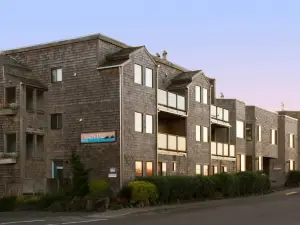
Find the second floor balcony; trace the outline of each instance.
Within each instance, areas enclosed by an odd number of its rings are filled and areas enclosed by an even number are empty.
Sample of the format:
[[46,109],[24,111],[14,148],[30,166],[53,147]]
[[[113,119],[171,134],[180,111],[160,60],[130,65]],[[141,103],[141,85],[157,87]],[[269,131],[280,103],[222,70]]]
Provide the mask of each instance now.
[[159,105],[158,109],[162,111],[169,112],[171,113],[180,115],[185,116],[187,115],[186,111],[186,98],[183,96],[167,91],[159,89],[158,90],[158,105]]
[[213,105],[211,105],[211,119],[212,123],[216,123],[217,124],[226,126],[230,126],[229,121],[229,111],[226,109]]
[[175,135],[162,133],[158,133],[158,149],[162,150],[173,151],[186,152],[186,137]]
[[233,158],[235,159],[236,155],[235,154],[235,147],[234,145],[230,145],[226,143],[212,142],[211,143],[211,155],[214,156],[219,157],[223,157],[228,159]]

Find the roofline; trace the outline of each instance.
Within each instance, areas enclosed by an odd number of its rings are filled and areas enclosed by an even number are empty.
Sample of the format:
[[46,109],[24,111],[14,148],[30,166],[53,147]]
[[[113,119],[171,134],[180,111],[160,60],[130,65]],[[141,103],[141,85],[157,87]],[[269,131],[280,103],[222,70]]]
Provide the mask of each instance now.
[[271,111],[257,106],[253,105],[246,105],[246,109],[248,107],[253,107],[257,109],[262,110],[266,112],[272,113],[278,115],[278,112],[274,111]]
[[294,120],[298,121],[298,119],[287,115],[283,115],[279,114],[278,116],[284,117]]
[[75,38],[64,40],[55,41],[42,44],[35,45],[12,49],[4,51],[4,53],[9,54],[23,52],[37,50],[58,46],[64,45],[81,42],[93,40],[97,40],[99,39],[112,44],[122,48],[131,47],[127,45],[126,44],[111,38],[101,34],[92,34],[92,35],[77,37],[79,38]]
[[[74,38],[49,42],[41,44],[28,46],[17,48],[7,50],[3,51],[4,53],[9,54],[31,51],[58,46],[81,42],[93,40],[101,40],[114,45],[121,48],[134,47],[109,37],[99,33],[97,34],[93,34],[85,36]],[[155,62],[163,64],[183,72],[189,71],[189,70],[185,68],[171,62],[167,60],[162,59],[149,53],[151,55]]]
[[243,101],[238,99],[226,98],[216,98],[216,100],[226,100],[235,101],[245,104],[247,104]]
[[130,60],[129,58],[128,60],[127,60],[124,62],[123,63],[111,66],[107,66],[101,67],[102,66],[97,67],[97,70],[101,70],[114,68],[121,67],[127,64]]

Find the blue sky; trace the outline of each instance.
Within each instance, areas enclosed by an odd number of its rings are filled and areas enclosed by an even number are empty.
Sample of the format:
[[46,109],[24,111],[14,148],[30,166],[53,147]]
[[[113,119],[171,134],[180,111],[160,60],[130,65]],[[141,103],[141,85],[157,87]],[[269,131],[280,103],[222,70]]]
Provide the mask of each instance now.
[[0,24],[0,49],[3,50],[91,34],[96,33],[101,33],[131,45],[145,45],[151,53],[161,52],[166,48],[170,60],[189,69],[202,69],[208,76],[217,78],[217,93],[223,92],[226,98],[236,98],[244,101],[250,105],[255,105],[271,110],[279,110],[281,101],[285,103],[285,109],[300,110],[298,102],[300,91],[299,85],[300,77],[300,1],[294,0],[281,1],[277,0],[187,0],[117,0],[113,1],[93,0],[78,1],[60,0],[45,1],[29,0],[25,1],[9,0],[0,0],[1,17]]

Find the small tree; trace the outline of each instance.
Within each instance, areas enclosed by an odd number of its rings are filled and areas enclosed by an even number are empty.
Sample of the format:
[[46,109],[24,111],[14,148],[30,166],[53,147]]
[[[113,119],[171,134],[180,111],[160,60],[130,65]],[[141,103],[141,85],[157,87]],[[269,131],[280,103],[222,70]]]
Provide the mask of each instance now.
[[78,196],[82,197],[87,195],[89,192],[89,174],[90,170],[86,170],[83,163],[81,161],[79,155],[78,155],[74,152],[73,151],[71,159],[72,175],[72,192],[73,196]]

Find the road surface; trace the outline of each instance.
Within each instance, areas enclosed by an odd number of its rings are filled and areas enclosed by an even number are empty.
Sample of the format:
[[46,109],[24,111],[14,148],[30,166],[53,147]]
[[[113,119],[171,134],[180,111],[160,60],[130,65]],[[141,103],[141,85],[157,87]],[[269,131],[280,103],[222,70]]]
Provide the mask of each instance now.
[[70,224],[87,225],[130,225],[134,224],[141,225],[151,225],[155,224],[170,225],[224,225],[228,224],[233,225],[280,225],[284,224],[289,225],[300,225],[300,194],[287,195],[286,194],[276,195],[272,197],[260,198],[248,198],[244,200],[239,200],[229,204],[218,204],[206,207],[167,212],[150,212],[141,214],[131,215],[113,218],[105,218],[102,213],[96,214],[78,214],[74,213],[66,214],[55,214],[44,216],[29,213],[25,216],[18,216],[16,213],[14,217],[0,216],[0,225],[25,225],[29,224],[36,225],[66,225]]

